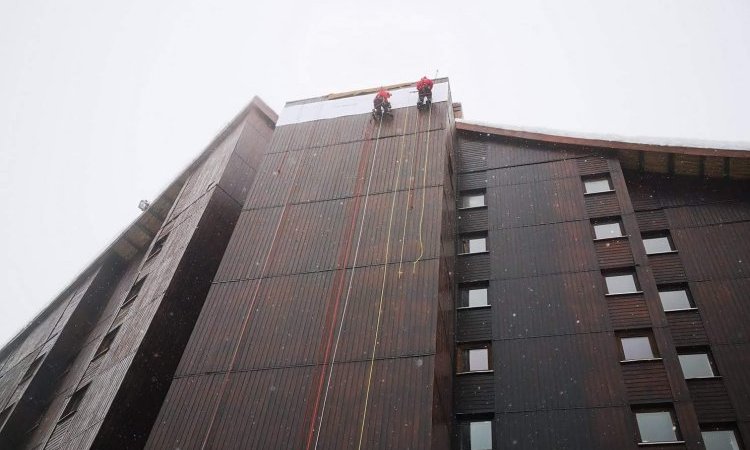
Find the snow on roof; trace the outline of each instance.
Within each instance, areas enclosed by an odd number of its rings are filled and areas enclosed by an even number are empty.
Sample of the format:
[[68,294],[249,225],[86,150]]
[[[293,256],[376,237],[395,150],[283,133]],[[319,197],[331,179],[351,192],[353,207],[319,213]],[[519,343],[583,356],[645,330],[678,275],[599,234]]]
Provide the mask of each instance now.
[[456,119],[457,123],[501,130],[565,137],[587,140],[615,142],[670,147],[679,147],[742,151],[750,152],[750,142],[734,141],[704,140],[679,138],[628,136],[614,134],[559,130],[541,127],[524,126],[503,124],[495,124],[472,120]]

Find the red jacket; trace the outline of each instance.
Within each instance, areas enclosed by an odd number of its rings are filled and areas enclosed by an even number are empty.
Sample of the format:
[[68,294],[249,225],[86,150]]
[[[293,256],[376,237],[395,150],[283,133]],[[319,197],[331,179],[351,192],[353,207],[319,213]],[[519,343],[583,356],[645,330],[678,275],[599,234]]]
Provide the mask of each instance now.
[[423,78],[418,81],[416,86],[418,91],[420,91],[424,88],[428,88],[431,90],[433,86],[433,81],[429,79],[426,77],[421,77]]
[[379,90],[376,96],[382,98],[383,100],[387,100],[391,95],[386,89],[383,89]]

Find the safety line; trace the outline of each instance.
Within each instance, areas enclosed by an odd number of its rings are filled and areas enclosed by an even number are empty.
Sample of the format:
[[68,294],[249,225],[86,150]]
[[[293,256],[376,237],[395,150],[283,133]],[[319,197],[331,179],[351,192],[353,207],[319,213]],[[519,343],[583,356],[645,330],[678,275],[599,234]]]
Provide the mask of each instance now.
[[404,220],[401,241],[400,257],[399,262],[398,274],[399,280],[403,273],[402,269],[403,259],[405,244],[405,235],[409,212],[411,208],[411,200],[412,188],[414,181],[414,169],[416,165],[416,151],[412,151],[412,160],[409,181],[409,187],[407,193],[407,197],[404,208]]
[[337,353],[350,298],[354,275],[356,271],[356,267],[367,210],[373,175],[378,153],[379,141],[382,128],[383,115],[381,115],[369,175],[359,232],[352,266],[352,270],[342,311],[342,317],[339,326],[335,343],[328,376],[319,419],[314,448],[317,450],[325,412],[332,377]]
[[288,190],[286,196],[283,208],[278,222],[256,286],[254,291],[246,314],[243,321],[240,335],[236,342],[227,372],[226,372],[222,381],[216,403],[212,413],[204,439],[201,445],[201,450],[205,449],[207,444],[228,382],[229,376],[236,361],[240,346],[246,332],[259,290],[266,273],[282,223],[283,223],[295,184],[307,150],[303,149],[298,162]]
[[[385,251],[383,275],[376,327],[370,361],[366,393],[361,424],[359,437],[358,450],[362,448],[362,442],[367,414],[375,356],[378,340],[383,308],[384,296],[387,278],[391,233],[396,200],[401,172],[403,151],[405,138],[403,134],[397,162],[399,165],[394,182],[392,193],[392,198]],[[405,113],[404,128],[404,134],[406,127],[406,120],[408,117],[408,108]]]
[[369,152],[372,133],[372,128],[368,127],[367,138],[367,144],[363,150],[356,174],[357,180],[354,192],[352,212],[347,234],[344,240],[343,254],[340,249],[337,259],[337,266],[343,269],[340,274],[334,275],[335,285],[335,292],[333,296],[334,308],[333,312],[330,316],[331,323],[325,347],[325,351],[316,392],[315,401],[311,414],[305,450],[310,450],[317,423],[319,406],[330,354],[335,329],[335,324],[341,300],[341,296],[345,282],[347,265],[351,251],[361,200],[362,184],[364,184],[367,156]]
[[415,273],[417,264],[421,259],[424,254],[424,247],[422,235],[424,212],[425,208],[426,184],[427,168],[429,157],[430,144],[429,140],[431,124],[431,112],[432,102],[430,102],[430,106],[428,112],[428,123],[426,137],[426,145],[425,158],[423,172],[423,184],[422,186],[423,192],[419,228],[419,236],[420,254],[413,264],[413,273]]

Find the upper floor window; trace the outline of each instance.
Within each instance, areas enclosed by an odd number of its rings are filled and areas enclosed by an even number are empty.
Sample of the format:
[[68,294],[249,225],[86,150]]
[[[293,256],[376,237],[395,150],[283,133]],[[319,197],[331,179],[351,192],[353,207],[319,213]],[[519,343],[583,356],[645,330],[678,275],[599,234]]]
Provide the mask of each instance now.
[[623,227],[621,221],[618,219],[609,219],[605,220],[599,220],[592,223],[595,239],[604,239],[622,237],[623,235]]
[[460,208],[471,208],[482,207],[486,205],[485,200],[485,190],[476,190],[474,191],[467,191],[462,193],[460,199]]
[[634,273],[620,272],[606,272],[604,274],[607,291],[607,294],[623,294],[640,292],[635,274]]
[[584,184],[585,194],[591,194],[603,192],[608,192],[613,190],[611,179],[607,176],[598,176],[596,177],[586,178],[583,180]]
[[679,440],[679,432],[673,411],[667,408],[659,407],[654,408],[635,410],[636,419],[641,443],[674,442]]
[[18,384],[21,384],[33,376],[36,371],[41,364],[45,355],[41,355],[36,358],[33,361],[27,369]]
[[466,235],[462,236],[461,241],[461,253],[466,254],[487,252],[487,233],[482,233],[480,234],[474,234]]
[[650,255],[655,254],[673,252],[675,249],[670,236],[668,232],[663,232],[655,235],[647,235],[643,236],[643,241],[646,253]]
[[701,433],[706,450],[741,450],[740,441],[735,430],[731,428],[719,427],[703,427]]
[[707,378],[716,376],[712,360],[707,350],[678,350],[678,358],[683,374],[686,379],[701,378]]
[[693,302],[687,286],[678,285],[676,286],[659,286],[658,289],[659,297],[663,307],[664,311],[669,311],[689,309],[694,308]]
[[75,391],[68,401],[59,420],[62,421],[70,417],[76,413],[84,397],[86,392],[90,385],[89,383]]
[[93,357],[95,359],[103,355],[108,352],[112,344],[120,329],[120,326],[119,326],[107,333],[103,339]]
[[148,256],[147,259],[150,259],[157,255],[162,250],[169,235],[169,232],[161,237],[154,243]]
[[459,307],[477,307],[488,306],[488,287],[486,283],[481,283],[479,284],[463,285],[459,287]]
[[628,333],[619,337],[623,361],[632,361],[650,359],[654,359],[657,354],[654,350],[654,347],[650,333],[644,332],[639,332],[635,333]]
[[121,307],[125,307],[134,301],[138,296],[142,288],[146,278],[145,276],[140,279],[132,286],[125,299]]
[[474,420],[461,423],[461,450],[492,450],[492,422],[488,420]]
[[472,343],[459,346],[458,371],[460,373],[486,371],[491,370],[491,358],[490,343]]

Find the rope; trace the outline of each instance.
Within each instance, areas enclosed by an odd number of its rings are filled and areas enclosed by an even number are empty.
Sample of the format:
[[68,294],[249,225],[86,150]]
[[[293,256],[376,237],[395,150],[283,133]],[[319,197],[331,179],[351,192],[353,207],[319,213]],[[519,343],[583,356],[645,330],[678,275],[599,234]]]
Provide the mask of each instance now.
[[408,109],[406,109],[402,137],[398,160],[399,167],[396,174],[392,191],[392,198],[388,229],[385,253],[383,274],[376,326],[375,335],[371,354],[367,384],[366,394],[360,430],[358,449],[361,449],[368,407],[372,376],[374,365],[375,354],[377,346],[383,308],[384,295],[386,284],[388,268],[388,261],[390,246],[392,224],[401,170],[401,158],[402,160],[406,128],[406,120],[408,117]]
[[206,448],[218,411],[223,396],[228,382],[229,376],[234,366],[239,350],[240,345],[248,327],[251,314],[255,304],[259,290],[269,264],[280,229],[285,217],[290,200],[292,191],[297,179],[298,174],[306,153],[306,148],[301,153],[300,159],[297,165],[289,188],[287,192],[283,208],[277,225],[257,283],[251,299],[249,307],[243,321],[240,335],[236,342],[232,355],[229,366],[223,378],[216,404],[213,410],[204,439],[201,445],[202,450]]
[[381,115],[379,123],[374,152],[369,175],[362,216],[352,266],[352,270],[342,311],[342,316],[337,333],[334,349],[330,365],[330,369],[326,384],[318,427],[316,434],[314,449],[317,450],[327,403],[327,399],[330,389],[330,383],[332,378],[335,361],[350,298],[354,275],[355,275],[356,267],[364,225],[375,164],[377,159],[379,142],[382,127],[383,115]]
[[428,111],[428,123],[426,137],[426,145],[425,158],[423,170],[423,187],[422,185],[423,192],[419,228],[419,238],[420,254],[413,264],[413,273],[415,273],[417,264],[421,259],[424,254],[424,247],[422,235],[426,192],[426,184],[427,168],[430,145],[429,140],[431,124],[431,111],[432,101],[430,104]]
[[[410,172],[409,183],[409,187],[407,193],[407,200],[405,204],[404,211],[404,218],[401,242],[400,256],[399,263],[398,274],[399,280],[403,273],[402,268],[404,251],[405,243],[405,235],[409,212],[411,208],[411,200],[412,190],[414,179],[415,158],[412,158],[412,163]],[[416,152],[412,152],[415,157]]]

